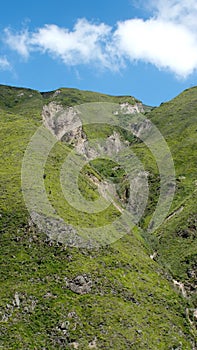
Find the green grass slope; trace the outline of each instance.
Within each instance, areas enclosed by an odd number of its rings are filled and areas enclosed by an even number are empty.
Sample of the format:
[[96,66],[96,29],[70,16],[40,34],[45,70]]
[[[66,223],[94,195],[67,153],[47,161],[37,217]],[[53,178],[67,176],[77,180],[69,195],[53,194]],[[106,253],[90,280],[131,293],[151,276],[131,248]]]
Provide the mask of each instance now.
[[189,295],[193,295],[195,307],[197,304],[196,286],[197,282],[197,237],[196,233],[197,227],[197,141],[197,86],[186,90],[170,102],[161,105],[150,113],[149,117],[160,130],[168,143],[173,157],[176,173],[176,191],[169,218],[165,221],[156,234],[158,238],[158,260],[169,269],[172,275],[178,280],[184,282]]
[[[0,139],[2,144],[0,161],[1,187],[0,191],[1,269],[0,305],[1,311],[0,336],[0,349],[80,349],[84,350],[93,348],[118,350],[133,349],[168,350],[177,349],[195,349],[195,331],[191,311],[194,307],[194,296],[185,298],[173,287],[172,276],[194,284],[195,244],[195,173],[194,161],[195,157],[195,109],[197,105],[193,101],[197,96],[191,89],[193,105],[190,94],[186,101],[179,96],[180,101],[173,101],[147,114],[160,129],[169,142],[175,160],[178,186],[173,211],[183,205],[183,212],[165,222],[154,236],[147,236],[145,229],[158,195],[157,170],[152,158],[145,147],[131,138],[131,146],[144,163],[145,168],[150,171],[153,191],[149,199],[148,208],[143,221],[144,233],[140,230],[141,236],[135,232],[131,233],[109,246],[95,249],[72,248],[51,240],[31,223],[22,195],[21,186],[21,165],[25,150],[32,135],[42,123],[41,116],[42,106],[52,101],[56,101],[66,106],[94,101],[117,102],[134,102],[133,97],[115,97],[72,89],[60,89],[61,93],[41,93],[30,90],[0,86]],[[54,206],[58,205],[59,210],[65,211],[70,218],[70,222],[74,223],[76,213],[70,208],[61,194],[58,179],[64,156],[71,150],[67,144],[58,142],[47,159],[46,168],[49,175],[45,181],[46,190]],[[98,160],[87,169],[94,174],[122,181],[125,174],[121,172],[112,175],[112,164],[105,164],[105,172]],[[83,172],[79,182],[79,188],[85,197],[93,200],[99,196],[97,190]],[[101,225],[108,219],[118,215],[116,208],[110,206],[105,218],[93,218],[90,223],[88,217],[82,216],[80,220],[87,225]],[[187,155],[191,157],[185,160],[186,166],[182,168],[181,157],[178,153],[183,145],[183,139],[189,132],[190,138],[186,140]],[[192,104],[190,113],[182,121],[178,119],[175,106],[180,109],[188,103]],[[175,112],[171,118],[172,128],[168,128],[164,120],[168,108]],[[154,248],[158,253],[158,262],[151,260],[149,256]],[[180,126],[181,134],[173,124],[184,123]],[[189,258],[190,276],[186,267]],[[76,292],[76,286],[81,286],[81,292]],[[186,121],[191,114],[190,122]]]

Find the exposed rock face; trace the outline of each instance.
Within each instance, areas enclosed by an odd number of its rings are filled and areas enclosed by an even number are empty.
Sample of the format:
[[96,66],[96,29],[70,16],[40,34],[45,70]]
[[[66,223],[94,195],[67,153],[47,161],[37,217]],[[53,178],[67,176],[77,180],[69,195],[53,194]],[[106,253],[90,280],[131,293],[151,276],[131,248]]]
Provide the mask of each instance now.
[[61,90],[56,90],[53,95],[53,97],[55,97],[59,95],[60,93],[61,95]]
[[[91,160],[95,158],[104,156],[111,157],[117,154],[122,150],[127,147],[127,141],[121,141],[119,133],[113,130],[113,134],[105,139],[98,142],[89,141],[82,127],[82,123],[80,119],[80,113],[76,108],[70,107],[66,108],[54,102],[52,102],[43,107],[43,111],[42,115],[44,124],[58,139],[64,141],[73,145],[78,153],[84,156],[89,160]],[[146,194],[146,182],[147,174],[143,172],[138,172],[132,182],[132,188],[130,188],[131,196],[128,194],[126,209],[136,217],[137,217],[143,212],[144,202],[144,194]],[[97,185],[100,193],[104,198],[108,199],[109,196],[116,208],[121,212],[122,210],[121,206],[115,204],[114,198],[118,199],[115,187],[106,182],[101,182]],[[144,112],[143,106],[140,102],[133,105],[127,103],[120,103],[118,115],[119,111],[123,114],[136,114]],[[133,134],[139,137],[148,131],[148,133],[152,123],[147,120],[131,124],[131,130]],[[69,225],[62,225],[61,233],[67,233],[67,236],[72,237],[74,242],[78,239],[77,235]],[[143,192],[142,189],[143,185],[145,186]],[[55,232],[58,230],[52,230]]]
[[75,278],[75,279],[70,282],[68,286],[74,293],[81,294],[86,294],[90,292],[91,290],[92,285],[92,281],[85,275],[80,275]]
[[35,222],[38,228],[41,232],[43,231],[46,233],[50,240],[54,240],[66,245],[73,246],[87,247],[87,246],[91,247],[91,242],[87,242],[87,240],[83,240],[83,238],[77,233],[77,229],[73,227],[74,226],[67,224],[63,219],[42,215],[44,214],[39,214],[35,212],[32,212],[31,215],[33,222]]
[[44,125],[56,136],[59,141],[64,137],[67,142],[76,144],[81,141],[79,140],[84,138],[84,134],[83,134],[81,121],[76,111],[73,107],[64,108],[64,107],[54,102],[52,102],[43,107],[42,116]]
[[[59,104],[51,102],[43,107],[42,116],[44,125],[56,136],[58,140],[62,140],[72,144],[77,148],[77,150],[84,154],[86,153],[87,146],[86,142],[87,138],[82,128],[82,124],[79,115],[76,108],[70,107],[65,108]],[[120,109],[121,113],[126,114],[132,114],[143,113],[144,109],[142,103],[137,103],[131,106],[128,102],[120,104]],[[146,122],[147,126],[143,123],[139,125],[132,125],[132,130],[135,135],[138,136],[145,130],[150,128],[151,123]],[[114,132],[108,139],[108,148],[110,148],[110,142],[114,148],[121,148],[120,141],[118,134]],[[58,90],[56,93],[60,93]]]
[[[107,139],[97,150],[95,148],[91,147],[83,130],[81,121],[77,112],[77,110],[72,107],[66,108],[52,101],[49,105],[44,105],[42,115],[44,125],[56,136],[58,140],[64,141],[74,145],[78,153],[85,155],[88,159],[92,159],[102,153],[104,153],[109,156],[120,151],[123,147],[123,143],[121,142],[119,134],[115,132],[110,136]],[[133,106],[130,107],[134,108]]]
[[112,135],[108,137],[106,144],[106,148],[107,154],[109,154],[110,155],[115,153],[116,154],[123,148],[123,144],[120,139],[120,137],[118,133],[114,131]]
[[137,103],[133,105],[132,105],[127,102],[125,103],[120,104],[120,108],[122,113],[125,114],[130,114],[143,113],[145,112],[143,107],[142,103]]
[[137,223],[139,218],[143,215],[144,210],[146,206],[146,202],[148,197],[148,189],[147,185],[148,179],[148,173],[145,171],[138,171],[134,174],[133,178],[130,183],[130,192],[128,200],[126,207],[129,212],[133,214],[133,218]]
[[[121,141],[119,133],[113,130],[113,134],[108,137],[104,140],[100,140],[99,142],[88,141],[87,137],[83,130],[80,118],[80,113],[76,108],[70,107],[66,108],[54,102],[52,102],[43,107],[43,111],[42,115],[44,124],[58,139],[64,141],[73,145],[78,153],[84,156],[89,160],[99,157],[103,155],[110,157],[117,154],[127,146],[127,141]],[[145,179],[148,175],[143,172],[138,172],[132,182],[132,196],[128,196],[127,209],[129,211],[138,217],[143,209],[144,198],[142,193],[146,193],[146,188],[142,191],[142,185],[146,183]],[[139,103],[132,105],[127,102],[119,105],[119,111],[123,114],[136,114],[144,112],[143,105]],[[151,127],[151,122],[145,120],[131,124],[131,131],[138,137],[147,132]],[[107,199],[109,195],[112,199],[117,197],[115,188],[108,183],[101,182],[97,184],[100,194]],[[72,230],[68,224],[66,228],[67,236],[70,235],[74,237],[74,242],[76,239],[76,232],[71,232]],[[122,211],[121,207],[116,205],[114,201],[113,201],[118,210]],[[61,230],[65,234],[65,228]]]
[[143,136],[149,133],[152,127],[152,124],[150,120],[146,119],[141,122],[135,123],[131,125],[131,129],[133,133],[136,137],[141,138],[142,134]]
[[86,139],[80,140],[76,146],[76,148],[77,152],[84,155],[89,159],[93,159],[100,156],[105,155],[110,157],[111,156],[118,153],[118,152],[126,146],[123,143],[120,139],[120,135],[116,132],[114,131],[112,135],[110,135],[107,139],[97,143],[90,142]]

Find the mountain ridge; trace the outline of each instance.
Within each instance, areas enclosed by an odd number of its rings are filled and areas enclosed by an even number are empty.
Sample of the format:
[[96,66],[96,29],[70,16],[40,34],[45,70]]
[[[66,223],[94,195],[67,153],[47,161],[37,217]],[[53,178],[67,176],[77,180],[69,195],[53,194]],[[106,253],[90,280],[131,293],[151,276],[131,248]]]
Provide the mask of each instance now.
[[[196,166],[197,88],[186,90],[181,95],[157,108],[145,110],[144,116],[158,127],[168,144],[174,159],[176,174],[176,193],[168,217],[153,235],[146,231],[158,199],[160,186],[157,166],[150,152],[139,138],[131,136],[117,128],[107,126],[99,127],[99,135],[108,139],[112,136],[121,143],[130,147],[143,164],[148,175],[149,195],[147,206],[139,226],[111,245],[92,249],[69,247],[39,231],[31,219],[24,203],[21,191],[21,166],[25,150],[32,136],[42,124],[43,105],[48,105],[53,102],[60,104],[63,109],[83,103],[105,102],[121,104],[140,103],[131,97],[115,97],[69,89],[58,89],[43,98],[38,91],[7,87],[0,85],[0,113],[2,146],[1,163],[1,208],[0,215],[2,264],[1,302],[2,328],[2,346],[6,349],[87,349],[91,348],[106,349],[195,349],[196,277]],[[91,221],[87,215],[76,218],[76,213],[67,204],[61,193],[61,187],[57,180],[60,170],[65,158],[74,147],[74,141],[65,138],[55,145],[46,161],[44,182],[47,195],[53,205],[62,215],[66,208],[66,215],[72,223],[80,222],[88,226],[101,225],[117,216],[117,209],[112,204],[103,217],[93,217]],[[128,183],[126,173],[114,163],[103,159],[91,161],[82,171],[79,178],[79,188],[84,197],[94,201],[100,196],[96,182],[110,181],[115,187],[117,199],[123,207],[127,204]],[[88,140],[98,135],[98,125],[83,129]],[[128,118],[128,123],[132,122],[133,114],[126,114],[124,118]],[[93,184],[89,177],[96,179]],[[63,91],[55,96],[56,91]],[[115,141],[110,144],[114,147]]]

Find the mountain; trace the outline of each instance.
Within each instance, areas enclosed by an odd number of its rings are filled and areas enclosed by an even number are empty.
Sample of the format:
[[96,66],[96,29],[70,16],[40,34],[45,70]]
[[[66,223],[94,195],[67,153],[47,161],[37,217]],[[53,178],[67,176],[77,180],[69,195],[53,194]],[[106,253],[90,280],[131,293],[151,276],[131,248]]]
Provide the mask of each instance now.
[[[41,93],[33,90],[0,85],[1,187],[0,191],[1,271],[0,305],[1,309],[1,349],[111,349],[116,350],[135,349],[168,350],[177,349],[196,349],[197,297],[196,293],[197,271],[197,240],[196,236],[197,214],[196,196],[197,182],[196,174],[197,150],[197,87],[186,90],[174,99],[156,108],[148,106],[131,96],[110,96],[93,92],[62,88],[55,91]],[[77,186],[82,206],[78,208],[73,195]]]

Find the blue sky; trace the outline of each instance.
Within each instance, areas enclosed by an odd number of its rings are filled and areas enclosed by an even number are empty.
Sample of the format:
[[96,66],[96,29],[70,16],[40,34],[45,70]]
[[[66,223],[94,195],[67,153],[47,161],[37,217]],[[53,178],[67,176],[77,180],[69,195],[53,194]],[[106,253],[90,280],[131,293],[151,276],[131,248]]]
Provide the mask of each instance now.
[[53,90],[62,87],[70,87],[101,92],[116,95],[133,95],[149,105],[157,105],[172,98],[186,88],[197,85],[197,22],[197,0],[148,0],[144,1],[128,0],[54,0],[36,0],[32,1],[22,0],[13,1],[8,0],[1,3],[0,24],[0,83],[10,85],[27,87],[43,91]]

